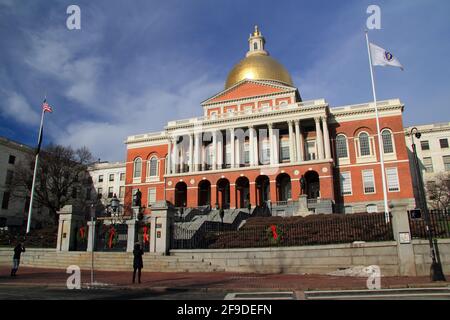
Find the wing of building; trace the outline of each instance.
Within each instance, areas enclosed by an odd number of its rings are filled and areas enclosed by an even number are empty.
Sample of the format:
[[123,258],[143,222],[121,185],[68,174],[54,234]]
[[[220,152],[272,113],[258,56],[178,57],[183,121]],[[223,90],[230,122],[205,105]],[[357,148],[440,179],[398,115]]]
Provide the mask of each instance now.
[[[309,209],[318,213],[383,211],[383,196],[374,105],[370,103],[337,107],[330,107],[324,99],[303,101],[288,71],[265,50],[265,39],[256,27],[248,39],[249,50],[244,59],[234,66],[227,77],[224,90],[202,102],[203,115],[195,118],[170,121],[161,132],[139,134],[127,137],[126,184],[126,203],[131,204],[133,193],[139,189],[142,193],[142,204],[151,209],[151,205],[157,201],[166,200],[178,207],[218,206],[223,208],[260,207],[270,206],[273,214],[288,215],[290,205],[296,202],[302,195],[306,195]],[[414,198],[402,118],[404,105],[397,99],[378,102],[386,167],[389,200],[404,199],[414,208]]]

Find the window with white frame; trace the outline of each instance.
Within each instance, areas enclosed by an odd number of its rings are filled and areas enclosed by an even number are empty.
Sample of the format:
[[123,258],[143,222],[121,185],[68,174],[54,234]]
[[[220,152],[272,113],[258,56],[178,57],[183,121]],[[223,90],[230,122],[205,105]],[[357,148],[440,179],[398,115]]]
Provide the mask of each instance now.
[[371,154],[370,139],[369,134],[365,132],[361,132],[359,135],[359,142],[360,156],[370,156]]
[[108,190],[108,198],[112,198],[113,196],[113,187],[109,187]]
[[125,186],[120,186],[119,191],[119,198],[124,198],[125,196]]
[[423,160],[423,165],[426,173],[433,173],[433,165],[432,158],[430,157],[424,157]]
[[283,100],[279,102],[279,106],[284,106],[288,105],[288,101],[287,100]]
[[214,111],[210,113],[210,118],[215,119],[217,118],[217,113],[218,115],[217,111]]
[[351,173],[349,172],[341,172],[340,175],[341,195],[351,195],[352,193],[352,188]]
[[267,164],[270,163],[270,140],[268,139],[264,139],[262,142],[262,148],[261,161],[263,164]]
[[316,158],[316,144],[315,140],[309,140],[306,142],[307,156],[307,160],[315,160]]
[[341,134],[338,134],[336,138],[336,154],[337,158],[348,158],[348,151],[347,138],[345,135]]
[[395,167],[391,168],[386,168],[386,176],[388,188],[389,193],[390,192],[396,192],[400,191],[400,188],[398,174],[398,169]]
[[134,160],[133,177],[134,178],[139,178],[141,177],[142,167],[142,162],[141,158],[137,158]]
[[445,171],[450,171],[450,156],[443,156],[443,160],[444,166]]
[[386,129],[384,129],[381,134],[382,138],[384,155],[385,154],[390,154],[394,153],[394,147],[393,142],[392,133],[390,130]]
[[366,206],[366,212],[369,213],[377,213],[378,211],[377,205],[375,204],[370,204]]
[[109,181],[112,182],[114,181],[114,176],[116,175],[112,174],[109,174]]
[[120,173],[120,181],[125,181],[125,173],[121,172],[123,173]]
[[364,193],[366,194],[370,194],[375,193],[375,188],[374,171],[372,170],[363,170],[362,173],[363,183]]
[[152,156],[148,161],[147,174],[150,177],[157,177],[158,175],[158,160],[156,156]]
[[244,162],[245,164],[249,164],[250,160],[250,146],[249,141],[245,141],[244,146]]
[[149,206],[153,205],[156,201],[156,188],[149,188],[148,191],[148,206]]
[[281,160],[284,161],[288,161],[290,157],[289,144],[289,139],[287,138],[282,138],[281,141]]

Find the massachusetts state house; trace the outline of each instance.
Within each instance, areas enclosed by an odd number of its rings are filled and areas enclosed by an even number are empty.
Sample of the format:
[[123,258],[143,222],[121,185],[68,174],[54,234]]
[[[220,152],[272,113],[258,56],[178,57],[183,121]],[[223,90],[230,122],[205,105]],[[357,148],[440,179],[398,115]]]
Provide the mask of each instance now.
[[[308,211],[319,213],[384,212],[382,178],[374,106],[372,102],[363,104],[332,107],[323,99],[303,101],[299,91],[294,85],[289,72],[265,50],[265,39],[256,26],[248,40],[249,50],[244,58],[232,68],[226,80],[224,90],[202,102],[203,115],[195,118],[170,121],[161,132],[139,134],[127,137],[126,184],[126,204],[131,205],[133,194],[139,189],[142,194],[142,205],[146,207],[146,212],[150,214],[152,204],[165,199],[177,207],[199,207],[208,206],[227,209],[248,208],[269,208],[273,214],[293,215],[300,199],[307,199]],[[385,166],[388,201],[402,199],[414,208],[414,198],[402,118],[404,106],[399,99],[378,102]]]

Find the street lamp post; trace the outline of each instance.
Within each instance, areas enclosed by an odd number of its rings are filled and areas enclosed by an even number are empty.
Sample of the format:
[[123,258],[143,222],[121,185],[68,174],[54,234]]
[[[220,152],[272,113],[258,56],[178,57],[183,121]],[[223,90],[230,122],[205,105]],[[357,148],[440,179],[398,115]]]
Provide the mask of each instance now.
[[94,227],[94,220],[96,208],[95,208],[94,204],[92,204],[90,210],[91,225],[90,229],[91,233],[91,237],[92,241],[91,240],[92,245],[91,252],[91,287],[93,286],[94,282],[94,250],[95,246]]
[[440,264],[440,260],[437,256],[437,251],[434,245],[433,240],[433,231],[431,227],[431,222],[426,199],[422,174],[420,167],[415,144],[414,140],[414,136],[420,140],[421,134],[416,127],[411,129],[410,134],[412,141],[413,158],[414,162],[414,166],[416,173],[417,191],[420,204],[419,206],[424,215],[426,227],[426,231],[428,236],[429,243],[432,261],[432,264],[430,269],[431,277],[431,281],[446,281],[445,277],[442,270],[442,265]]

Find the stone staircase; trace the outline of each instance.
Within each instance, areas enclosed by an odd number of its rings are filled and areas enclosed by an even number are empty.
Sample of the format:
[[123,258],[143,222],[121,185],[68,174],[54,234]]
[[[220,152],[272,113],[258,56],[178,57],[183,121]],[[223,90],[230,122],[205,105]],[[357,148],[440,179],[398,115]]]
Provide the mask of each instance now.
[[[53,249],[29,249],[22,255],[21,264],[23,266],[41,268],[46,268],[65,269],[71,265],[76,265],[83,269],[89,269],[91,266],[91,252],[58,252]],[[190,256],[178,257],[180,256],[165,256],[149,253],[145,253],[143,257],[144,267],[143,271],[152,272],[211,272],[224,271],[224,269],[217,268],[210,263],[198,258]],[[113,271],[132,271],[133,253],[120,252],[94,252],[94,266],[95,270]],[[7,251],[0,249],[0,264],[5,265],[11,265],[12,253],[12,249]]]

